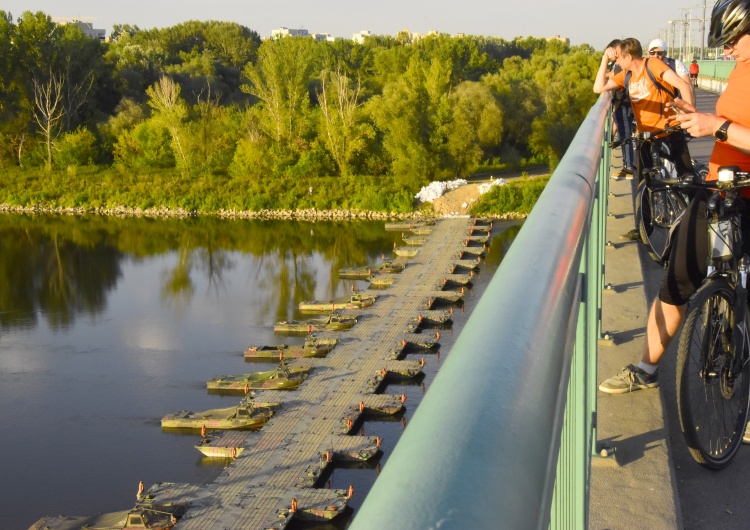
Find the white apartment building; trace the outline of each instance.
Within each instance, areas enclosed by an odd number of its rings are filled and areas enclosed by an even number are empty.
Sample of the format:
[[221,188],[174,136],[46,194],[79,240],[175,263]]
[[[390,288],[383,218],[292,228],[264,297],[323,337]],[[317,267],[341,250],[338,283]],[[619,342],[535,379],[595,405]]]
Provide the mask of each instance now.
[[272,30],[271,38],[276,39],[286,37],[309,37],[310,35],[307,29],[292,29],[284,27],[280,27],[282,28]]
[[97,29],[93,27],[93,23],[83,21],[76,19],[61,19],[53,18],[53,21],[60,25],[74,24],[87,36],[93,39],[96,39],[103,43],[106,39],[106,30],[102,29]]

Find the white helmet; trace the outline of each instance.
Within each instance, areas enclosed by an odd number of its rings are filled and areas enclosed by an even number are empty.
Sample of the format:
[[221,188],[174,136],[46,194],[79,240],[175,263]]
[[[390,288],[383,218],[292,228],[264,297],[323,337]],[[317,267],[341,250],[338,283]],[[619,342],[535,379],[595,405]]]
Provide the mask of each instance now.
[[667,44],[664,40],[660,39],[655,39],[650,42],[650,43],[647,50],[649,51],[655,48],[657,48],[665,52],[667,51]]

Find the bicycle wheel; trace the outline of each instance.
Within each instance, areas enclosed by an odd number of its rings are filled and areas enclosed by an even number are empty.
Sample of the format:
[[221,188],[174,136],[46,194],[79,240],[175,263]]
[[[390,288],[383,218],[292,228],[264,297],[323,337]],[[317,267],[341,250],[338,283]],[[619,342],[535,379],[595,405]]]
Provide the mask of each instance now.
[[641,239],[646,246],[652,259],[663,265],[668,255],[671,237],[670,232],[673,225],[677,222],[687,206],[687,202],[682,193],[669,187],[653,183],[649,186],[645,180],[638,184],[636,195],[635,208],[637,224]]
[[[741,348],[733,348],[734,315],[735,291],[724,278],[717,278],[705,283],[697,292],[690,304],[680,340],[677,363],[677,401],[681,427],[689,450],[695,461],[709,469],[718,470],[728,465],[740,447],[747,422],[748,400],[750,389],[750,366],[747,361],[748,349],[748,336],[744,337],[744,343]],[[735,353],[741,357],[737,363]]]

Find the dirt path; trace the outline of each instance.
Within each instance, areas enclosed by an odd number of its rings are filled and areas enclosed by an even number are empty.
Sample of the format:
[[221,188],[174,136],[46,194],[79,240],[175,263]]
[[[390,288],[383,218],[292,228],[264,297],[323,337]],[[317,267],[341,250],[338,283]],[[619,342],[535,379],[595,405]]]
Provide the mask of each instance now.
[[[470,209],[472,205],[480,196],[478,189],[480,184],[490,182],[490,177],[478,179],[474,177],[469,183],[465,185],[450,191],[433,201],[433,207],[436,215],[440,216],[451,215],[466,215]],[[521,172],[517,173],[505,174],[498,178],[509,180],[523,176]],[[529,176],[537,176],[549,174],[549,171],[539,170],[525,172]]]

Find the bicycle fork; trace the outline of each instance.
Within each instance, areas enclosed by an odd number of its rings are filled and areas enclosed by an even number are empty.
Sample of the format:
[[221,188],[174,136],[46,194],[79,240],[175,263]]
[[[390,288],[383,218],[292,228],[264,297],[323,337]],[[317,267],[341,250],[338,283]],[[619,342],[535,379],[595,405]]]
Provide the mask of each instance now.
[[747,276],[748,272],[746,260],[742,258],[739,264],[739,272],[735,289],[734,312],[735,324],[733,328],[733,360],[731,377],[733,378],[740,373],[744,364],[747,363],[749,358],[746,352],[750,350],[750,344],[747,343],[748,337],[746,322],[747,308]]

